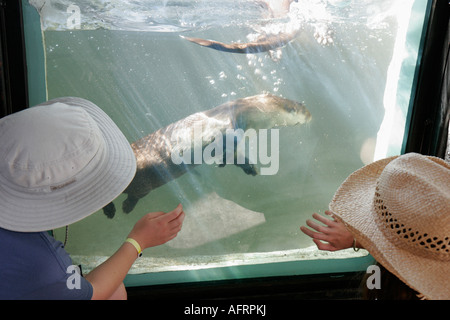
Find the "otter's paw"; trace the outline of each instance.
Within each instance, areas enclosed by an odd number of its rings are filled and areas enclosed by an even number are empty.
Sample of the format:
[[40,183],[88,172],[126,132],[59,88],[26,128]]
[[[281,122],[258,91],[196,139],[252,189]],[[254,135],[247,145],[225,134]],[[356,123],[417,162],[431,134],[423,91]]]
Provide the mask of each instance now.
[[103,213],[110,219],[112,219],[115,215],[116,210],[115,206],[113,202],[110,203],[104,207],[103,208]]
[[128,196],[127,199],[125,199],[122,205],[122,208],[123,212],[128,214],[129,213],[133,210],[139,199],[135,197],[132,197]]

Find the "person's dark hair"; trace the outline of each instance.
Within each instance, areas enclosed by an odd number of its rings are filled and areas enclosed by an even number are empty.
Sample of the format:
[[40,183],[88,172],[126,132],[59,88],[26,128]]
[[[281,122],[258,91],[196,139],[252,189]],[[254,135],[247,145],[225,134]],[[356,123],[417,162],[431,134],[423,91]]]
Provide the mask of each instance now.
[[381,285],[381,289],[369,289],[366,282],[370,274],[366,273],[361,282],[362,298],[368,300],[419,300],[418,293],[414,290],[408,286],[397,277],[387,270],[381,264],[377,263],[380,269]]

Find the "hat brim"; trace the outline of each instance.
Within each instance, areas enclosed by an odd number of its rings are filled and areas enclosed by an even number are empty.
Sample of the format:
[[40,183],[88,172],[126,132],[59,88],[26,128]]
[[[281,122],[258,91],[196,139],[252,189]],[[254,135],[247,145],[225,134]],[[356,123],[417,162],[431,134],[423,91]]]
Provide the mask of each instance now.
[[450,299],[450,287],[443,288],[443,283],[448,275],[448,262],[422,257],[396,246],[386,238],[376,222],[376,212],[374,206],[374,199],[377,180],[386,166],[398,156],[377,161],[354,172],[345,180],[336,192],[329,206],[330,209],[340,221],[342,221],[353,235],[372,256],[389,271],[410,287],[418,292],[424,299]]
[[87,176],[81,181],[74,183],[66,190],[59,192],[52,192],[45,196],[24,194],[7,186],[0,184],[0,194],[1,212],[0,227],[13,231],[30,232],[45,231],[65,226],[78,221],[101,209],[122,193],[134,177],[136,170],[136,159],[129,143],[121,131],[105,112],[88,100],[72,97],[65,97],[51,100],[39,105],[47,105],[57,103],[62,103],[69,106],[82,107],[96,122],[102,134],[106,145],[104,156],[101,162],[93,173]]

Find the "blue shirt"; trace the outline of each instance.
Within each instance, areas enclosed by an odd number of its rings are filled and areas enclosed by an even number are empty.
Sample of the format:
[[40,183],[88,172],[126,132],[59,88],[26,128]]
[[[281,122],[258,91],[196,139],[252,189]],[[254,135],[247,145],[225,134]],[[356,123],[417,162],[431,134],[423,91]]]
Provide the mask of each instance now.
[[0,299],[91,299],[93,292],[92,286],[85,278],[74,273],[70,256],[64,249],[63,244],[52,237],[46,232],[33,232],[27,233],[10,231],[0,228]]

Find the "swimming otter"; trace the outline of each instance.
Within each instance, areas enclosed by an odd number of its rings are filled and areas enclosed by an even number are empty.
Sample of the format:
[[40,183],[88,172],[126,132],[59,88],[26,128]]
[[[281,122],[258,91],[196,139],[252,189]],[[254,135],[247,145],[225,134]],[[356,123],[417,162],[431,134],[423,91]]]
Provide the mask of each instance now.
[[[199,38],[187,37],[180,35],[182,38],[197,44],[217,50],[225,52],[247,54],[265,52],[279,48],[284,46],[294,39],[298,35],[299,29],[293,32],[274,34],[268,34],[259,36],[256,41],[245,43],[236,43],[228,44],[212,40],[203,39]],[[299,0],[258,0],[255,2],[261,2],[267,8],[268,14],[268,18],[278,18],[286,16],[289,12],[291,3]]]
[[245,54],[251,54],[256,53],[265,52],[276,49],[283,46],[287,44],[291,41],[297,36],[299,31],[288,33],[283,33],[266,35],[260,36],[257,40],[253,42],[243,43],[234,43],[228,44],[212,40],[197,38],[181,36],[182,38],[202,46],[225,52]]
[[[210,110],[196,113],[158,130],[138,140],[131,145],[136,157],[137,165],[136,175],[124,192],[128,195],[122,206],[125,213],[131,212],[139,200],[151,191],[172,180],[179,177],[198,164],[188,162],[179,164],[174,163],[174,151],[178,153],[180,141],[189,141],[189,146],[197,144],[203,149],[212,144],[211,135],[218,132],[225,138],[228,129],[241,129],[245,131],[251,129],[268,129],[278,126],[291,126],[308,122],[311,118],[311,113],[305,108],[304,104],[269,94],[262,94],[227,102]],[[257,171],[252,164],[245,160],[245,163],[233,163],[243,169],[247,174],[256,175]],[[104,207],[104,214],[113,219],[115,212],[113,202]],[[195,136],[193,141],[192,127],[202,126],[201,136]],[[223,144],[223,148],[227,148],[227,144]],[[225,149],[222,156],[227,154]]]

